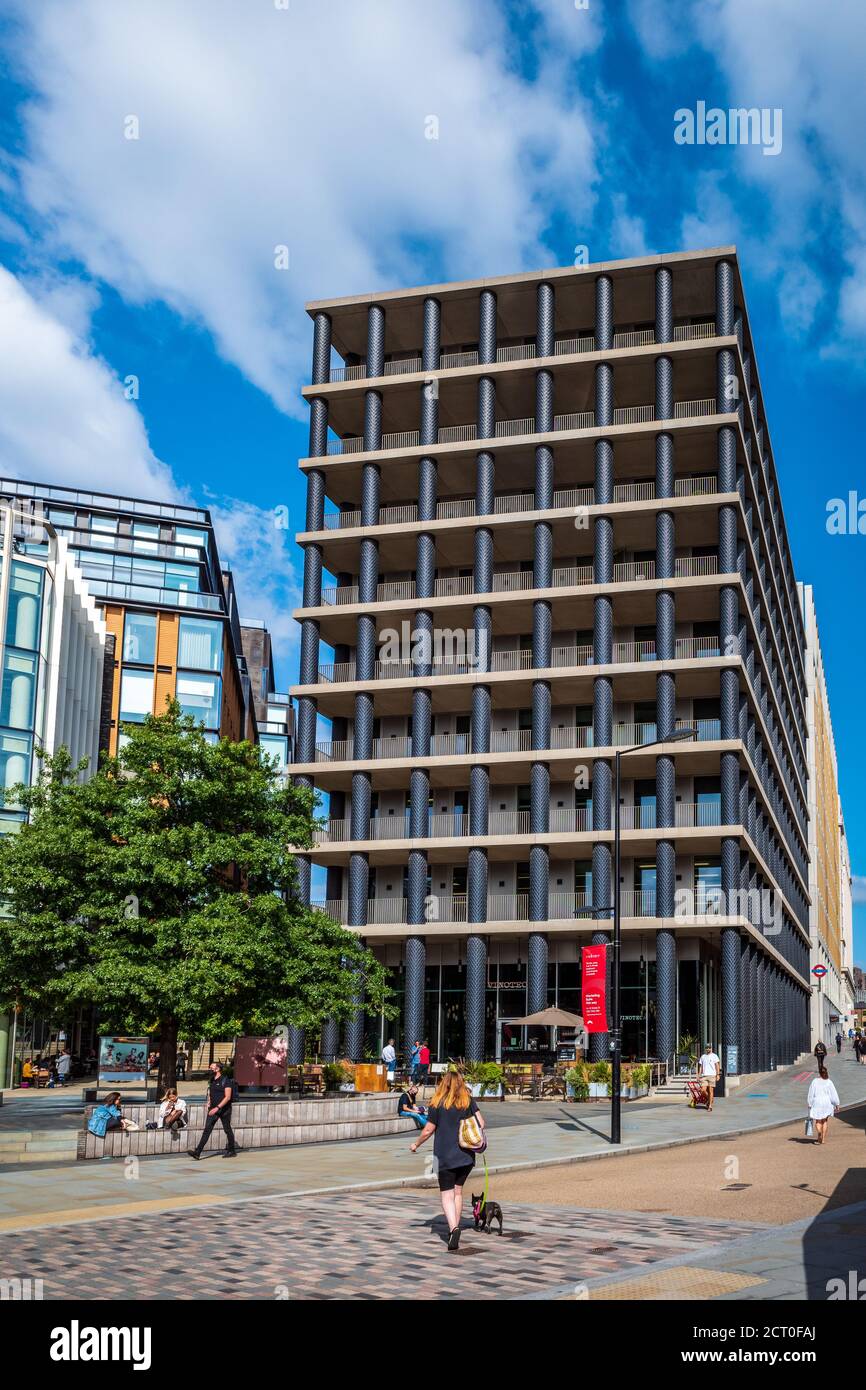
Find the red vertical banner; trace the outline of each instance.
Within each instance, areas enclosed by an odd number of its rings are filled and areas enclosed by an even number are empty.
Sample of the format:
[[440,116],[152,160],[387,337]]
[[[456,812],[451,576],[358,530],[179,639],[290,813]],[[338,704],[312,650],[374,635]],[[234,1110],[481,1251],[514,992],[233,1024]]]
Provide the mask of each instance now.
[[607,963],[607,945],[602,945],[582,947],[582,1013],[587,1034],[609,1032],[606,1007]]

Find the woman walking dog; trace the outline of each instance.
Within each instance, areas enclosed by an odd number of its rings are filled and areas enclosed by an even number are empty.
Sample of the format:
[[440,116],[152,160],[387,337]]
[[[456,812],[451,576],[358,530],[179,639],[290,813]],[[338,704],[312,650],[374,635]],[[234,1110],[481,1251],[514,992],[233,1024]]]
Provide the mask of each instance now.
[[464,1185],[474,1166],[476,1153],[486,1145],[484,1120],[475,1101],[470,1095],[463,1076],[456,1065],[449,1064],[434,1093],[428,1109],[427,1122],[410,1147],[411,1152],[415,1153],[430,1136],[434,1135],[434,1155],[438,1161],[438,1182],[442,1207],[449,1229],[448,1251],[457,1252],[459,1245]]

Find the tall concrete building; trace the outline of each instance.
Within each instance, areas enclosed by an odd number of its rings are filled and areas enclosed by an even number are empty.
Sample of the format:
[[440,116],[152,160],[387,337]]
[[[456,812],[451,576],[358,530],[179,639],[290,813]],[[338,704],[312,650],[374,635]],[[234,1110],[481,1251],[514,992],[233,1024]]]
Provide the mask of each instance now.
[[801,583],[798,587],[805,626],[809,787],[809,865],[811,965],[827,972],[819,978],[814,976],[810,1020],[812,1045],[822,1040],[829,1046],[838,1031],[848,1031],[855,1007],[853,947],[853,917],[850,859],[839,792],[837,759],[813,588]]
[[[550,1003],[579,1011],[581,946],[611,940],[613,761],[617,748],[653,744],[622,761],[623,1055],[673,1057],[684,1033],[721,1044],[729,1078],[792,1061],[809,1042],[808,815],[804,630],[735,248],[722,248],[316,302],[308,306],[313,326],[309,456],[299,462],[307,481],[301,649],[294,774],[321,791],[329,812],[305,865],[304,890],[363,938],[388,966],[401,1008],[397,1027],[360,1008],[343,1041],[352,1057],[379,1045],[385,1027],[402,1043],[427,1035],[434,1057],[488,1057],[533,1043],[515,1020]],[[592,1056],[608,1056],[608,1035],[592,1036]]]

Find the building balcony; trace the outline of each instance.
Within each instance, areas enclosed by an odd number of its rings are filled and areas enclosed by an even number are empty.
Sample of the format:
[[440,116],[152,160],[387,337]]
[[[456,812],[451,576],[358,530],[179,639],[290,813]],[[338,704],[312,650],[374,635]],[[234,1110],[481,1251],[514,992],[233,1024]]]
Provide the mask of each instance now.
[[[322,741],[316,745],[316,763],[356,762],[365,766],[367,761],[379,761],[412,758],[412,739],[407,734],[373,740],[372,760],[355,759],[354,739]],[[425,764],[431,758],[480,757],[471,753],[470,734],[432,735],[429,755],[415,761]],[[537,751],[541,754],[551,751],[594,748],[592,726],[575,726],[568,728],[551,728],[550,749]],[[500,754],[532,751],[532,738],[530,729],[491,731],[490,754]],[[613,748],[655,742],[658,726],[648,723],[613,725]],[[711,741],[720,739],[720,720],[712,719],[692,722],[677,721],[677,729],[693,728],[696,741]]]
[[[492,593],[518,593],[536,588],[532,570],[494,573],[492,590],[476,590],[472,576],[443,577],[434,581],[434,594],[420,599],[456,597]],[[595,583],[593,564],[579,566],[553,567],[550,589],[578,587]],[[675,561],[674,578],[703,577],[718,574],[718,556],[683,557]],[[613,584],[655,580],[655,560],[643,560],[614,564],[613,569]],[[401,580],[378,584],[374,602],[406,601],[417,598],[417,586],[415,580]],[[357,585],[323,588],[321,596],[322,606],[354,605],[361,602]]]
[[[429,676],[417,677],[412,660],[387,660],[374,663],[372,680],[377,681],[416,679],[426,681],[432,678],[472,675],[482,677],[488,674],[533,671],[538,673],[541,668],[533,668],[531,649],[515,649],[491,653],[490,672],[480,671],[476,660],[470,655],[432,662]],[[718,635],[676,639],[674,659],[687,661],[721,657]],[[633,642],[613,642],[611,665],[656,662],[658,658],[654,640]],[[592,645],[553,648],[549,670],[595,665]],[[352,660],[347,662],[323,664],[318,671],[319,682],[331,684],[357,681],[356,662]],[[316,687],[298,687],[295,692],[312,688]]]
[[[597,351],[593,334],[579,337],[565,337],[555,341],[553,358],[539,357],[534,343],[510,345],[497,348],[495,364],[532,360],[539,364],[559,357]],[[330,384],[352,381],[375,381],[424,371],[420,354],[393,359],[385,363],[383,378],[368,378],[366,362],[330,368]],[[678,343],[717,337],[714,320],[700,323],[674,327],[671,343]],[[613,340],[613,350],[657,345],[655,331],[651,329],[615,333]],[[440,371],[479,366],[478,349],[465,351],[441,353],[438,366]],[[307,388],[313,392],[320,388]]]
[[[594,831],[591,808],[550,808],[548,831],[531,832],[529,810],[489,811],[487,830],[483,836],[471,837],[469,813],[461,811],[428,815],[427,834],[428,839],[479,838],[499,836],[544,838],[545,835],[590,833]],[[620,807],[621,825],[624,830],[638,829],[667,830],[719,827],[722,823],[720,802],[679,803],[675,807],[675,824],[669,827],[656,827],[656,808],[654,804]],[[333,845],[382,841],[413,840],[418,845],[425,843],[412,836],[408,812],[402,816],[398,814],[373,817],[369,824],[369,832],[363,841],[352,842],[350,818],[338,818],[319,823],[314,832],[314,845]],[[606,826],[599,833],[611,833]]]
[[[496,421],[493,436],[479,437],[476,423],[461,424],[439,428],[436,444],[488,442],[498,439],[536,435],[535,417],[516,418]],[[613,410],[612,426],[639,424],[656,421],[655,408],[653,404],[637,404]],[[716,398],[675,402],[673,420],[691,419],[719,414]],[[554,416],[553,432],[571,432],[596,428],[594,410]],[[411,430],[382,434],[380,448],[372,452],[421,448],[420,430]],[[365,452],[363,436],[359,436],[328,440],[328,457]]]
[[[557,490],[553,495],[551,510],[571,510],[595,505],[595,488],[586,487]],[[676,479],[674,493],[675,498],[715,495],[718,491],[717,475],[696,476]],[[655,481],[647,481],[615,485],[613,492],[614,505],[656,499]],[[494,500],[493,516],[536,511],[534,493],[519,493],[498,495]],[[487,515],[477,511],[475,498],[463,498],[438,502],[435,520],[453,520]],[[417,524],[419,520],[417,503],[379,508],[378,526],[403,526]],[[324,531],[362,528],[362,514],[359,508],[326,513],[324,520]],[[312,536],[320,533],[304,533]]]
[[[406,935],[405,927],[422,936],[457,927],[463,936],[472,932],[485,934],[492,923],[510,928],[514,923],[530,924],[529,895],[525,893],[488,895],[485,922],[468,923],[467,895],[431,895],[428,899],[427,920],[420,924],[407,924],[407,900],[402,897],[369,899],[367,903],[367,925],[353,929],[366,932],[367,927],[393,926],[402,928],[400,935]],[[612,927],[611,910],[593,915],[591,897],[585,892],[550,891],[548,898],[548,914],[545,920],[536,924],[538,930],[546,930],[551,923],[569,923],[573,932],[577,921],[589,932]],[[682,919],[686,924],[703,917],[716,925],[727,920],[721,913],[720,889],[700,885],[693,889],[690,905],[695,911]],[[624,889],[621,893],[621,910],[623,918],[656,918],[656,890]],[[348,904],[346,899],[320,900],[312,904],[342,924],[348,925]]]

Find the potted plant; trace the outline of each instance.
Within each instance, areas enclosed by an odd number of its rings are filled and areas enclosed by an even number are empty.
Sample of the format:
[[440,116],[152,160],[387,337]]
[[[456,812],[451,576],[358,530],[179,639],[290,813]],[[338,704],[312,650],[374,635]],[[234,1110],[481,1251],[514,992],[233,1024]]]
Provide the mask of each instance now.
[[353,1092],[355,1087],[353,1070],[345,1062],[338,1061],[326,1063],[323,1068],[325,1080],[326,1093],[334,1093]]
[[589,1093],[591,1098],[599,1099],[609,1097],[611,1093],[611,1067],[609,1062],[603,1061],[592,1064],[589,1073]]
[[677,1050],[677,1071],[679,1075],[689,1075],[694,1071],[697,1060],[697,1039],[695,1035],[686,1034],[679,1038]]
[[464,1074],[470,1094],[475,1098],[486,1097],[500,1098],[503,1093],[503,1081],[504,1073],[503,1068],[499,1063],[491,1062],[467,1062],[464,1068]]
[[566,1097],[579,1102],[585,1101],[589,1098],[590,1090],[586,1066],[576,1065],[568,1070],[565,1074],[566,1092]]

